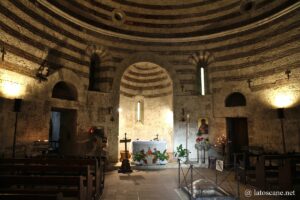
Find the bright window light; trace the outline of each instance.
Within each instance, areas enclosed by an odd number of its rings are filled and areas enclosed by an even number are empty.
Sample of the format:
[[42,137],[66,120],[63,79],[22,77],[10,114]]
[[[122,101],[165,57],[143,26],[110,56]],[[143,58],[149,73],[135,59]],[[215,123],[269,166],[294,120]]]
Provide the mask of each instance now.
[[201,95],[205,95],[205,78],[204,69],[202,66],[200,69],[201,84]]
[[137,121],[140,122],[141,120],[141,103],[139,100],[137,103]]

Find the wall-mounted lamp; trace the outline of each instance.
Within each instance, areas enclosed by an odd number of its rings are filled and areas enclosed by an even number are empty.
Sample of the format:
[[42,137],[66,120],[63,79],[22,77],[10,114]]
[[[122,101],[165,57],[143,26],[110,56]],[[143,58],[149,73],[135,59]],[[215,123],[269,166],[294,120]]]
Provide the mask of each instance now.
[[282,137],[282,143],[283,153],[286,153],[286,146],[285,141],[284,126],[284,108],[278,108],[277,111],[277,115],[280,120]]
[[181,91],[184,92],[184,84],[181,84]]
[[45,66],[45,61],[42,62],[44,63],[42,63],[37,71],[36,76],[39,82],[45,81],[49,80],[47,78],[49,74],[49,68]]
[[182,109],[182,116],[181,121],[183,122],[187,121],[185,119],[185,111],[183,107]]
[[108,113],[111,115],[110,120],[112,123],[114,121],[113,112],[113,107],[109,107],[108,109]]
[[250,89],[251,87],[252,80],[250,79],[247,80],[248,86]]
[[291,71],[288,69],[285,71],[285,73],[288,79],[290,78]]
[[15,99],[14,102],[13,112],[15,112],[16,113],[15,118],[14,133],[12,151],[12,157],[15,158],[16,143],[17,135],[17,131],[18,117],[18,113],[21,112],[22,100],[23,99]]
[[1,60],[4,61],[4,57],[6,53],[4,46],[2,46],[0,52],[2,53]]

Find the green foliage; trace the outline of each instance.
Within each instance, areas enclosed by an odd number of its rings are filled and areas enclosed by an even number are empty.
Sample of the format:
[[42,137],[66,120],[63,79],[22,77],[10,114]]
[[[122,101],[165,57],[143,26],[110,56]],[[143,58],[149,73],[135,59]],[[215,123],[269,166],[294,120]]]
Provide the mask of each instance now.
[[140,162],[140,161],[145,159],[145,154],[143,152],[139,152],[133,155],[133,160],[136,161]]
[[169,159],[169,155],[167,153],[165,149],[162,154],[160,151],[157,151],[153,154],[157,156],[156,157],[157,159],[162,161],[167,160]]
[[175,157],[187,157],[187,152],[188,154],[187,149],[183,149],[183,147],[181,143],[178,147],[176,147]]

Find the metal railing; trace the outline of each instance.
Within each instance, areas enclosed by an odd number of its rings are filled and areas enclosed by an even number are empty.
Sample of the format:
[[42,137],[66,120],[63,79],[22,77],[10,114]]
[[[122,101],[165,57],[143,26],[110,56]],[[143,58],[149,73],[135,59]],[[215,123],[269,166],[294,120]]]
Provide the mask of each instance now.
[[[230,183],[229,179],[236,176],[236,167],[232,164],[227,164],[223,166],[227,169],[221,172],[214,169],[212,169],[210,175],[203,175],[203,172],[201,172],[204,168],[199,166],[198,162],[188,162],[182,163],[178,158],[178,187],[188,195],[190,200],[200,199],[205,196],[204,191],[196,185],[199,180],[206,182],[212,185],[213,190],[215,190],[218,195],[224,195],[222,199],[239,199],[239,181],[233,181]],[[230,192],[224,190],[223,187],[226,182],[226,188],[230,188]],[[208,196],[204,199],[210,198]],[[231,194],[235,192],[235,195]],[[216,196],[210,196],[213,198]],[[233,188],[236,187],[236,190]]]

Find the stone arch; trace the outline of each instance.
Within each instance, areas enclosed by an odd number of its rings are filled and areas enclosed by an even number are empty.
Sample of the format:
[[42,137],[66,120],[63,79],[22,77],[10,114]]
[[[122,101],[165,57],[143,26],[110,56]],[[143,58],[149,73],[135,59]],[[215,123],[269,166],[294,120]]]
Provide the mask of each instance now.
[[56,83],[54,87],[53,86],[52,94],[52,98],[57,98],[67,100],[71,100],[76,101],[78,97],[78,93],[74,85],[68,82],[63,81],[59,81],[61,82]]
[[113,83],[113,87],[112,90],[113,94],[113,98],[117,101],[113,102],[113,106],[116,108],[119,104],[119,96],[121,79],[126,69],[131,65],[135,63],[142,62],[147,62],[154,63],[165,69],[171,79],[173,83],[173,95],[180,94],[181,92],[180,87],[180,83],[177,77],[176,76],[176,72],[172,66],[169,62],[165,60],[159,55],[151,53],[137,53],[122,61],[119,65],[116,71],[115,76]]
[[89,45],[86,49],[86,54],[89,58],[89,64],[90,62],[89,69],[89,83],[88,90],[91,91],[95,91],[108,92],[111,88],[111,84],[104,81],[102,80],[105,80],[104,77],[107,79],[108,74],[102,70],[101,69],[102,65],[106,62],[111,61],[111,57],[105,47],[92,44],[93,45]]
[[234,92],[227,96],[227,97],[225,101],[225,107],[233,107],[242,106],[246,106],[246,99],[244,95],[242,93],[238,92]]
[[196,83],[196,89],[198,94],[201,95],[209,94],[210,92],[209,73],[209,65],[214,61],[214,57],[213,54],[206,50],[201,50],[203,51],[196,52],[189,57],[189,62],[196,66],[196,79],[195,77]]
[[[177,77],[176,76],[176,72],[172,65],[161,56],[156,54],[145,52],[140,52],[129,56],[120,63],[119,63],[115,73],[114,78],[112,90],[112,94],[111,98],[114,100],[111,102],[112,110],[111,114],[116,117],[112,117],[115,119],[114,122],[117,126],[118,127],[119,121],[118,114],[117,116],[117,111],[120,101],[120,86],[122,77],[126,69],[130,66],[136,63],[143,62],[149,62],[158,65],[163,68],[172,80],[173,84],[173,106],[175,105],[174,100],[174,96],[181,94],[180,83]],[[118,134],[119,128],[116,128],[114,135],[112,138],[110,138],[112,142],[118,142]],[[117,148],[116,150],[110,149],[113,160],[117,160],[118,154]]]
[[74,88],[77,92],[77,101],[82,102],[84,102],[86,98],[85,91],[85,85],[84,81],[80,79],[80,78],[77,74],[70,70],[63,68],[59,70],[52,75],[48,77],[47,87],[44,88],[47,88],[48,99],[52,97],[52,90],[57,83],[62,81],[68,83],[72,84]]

